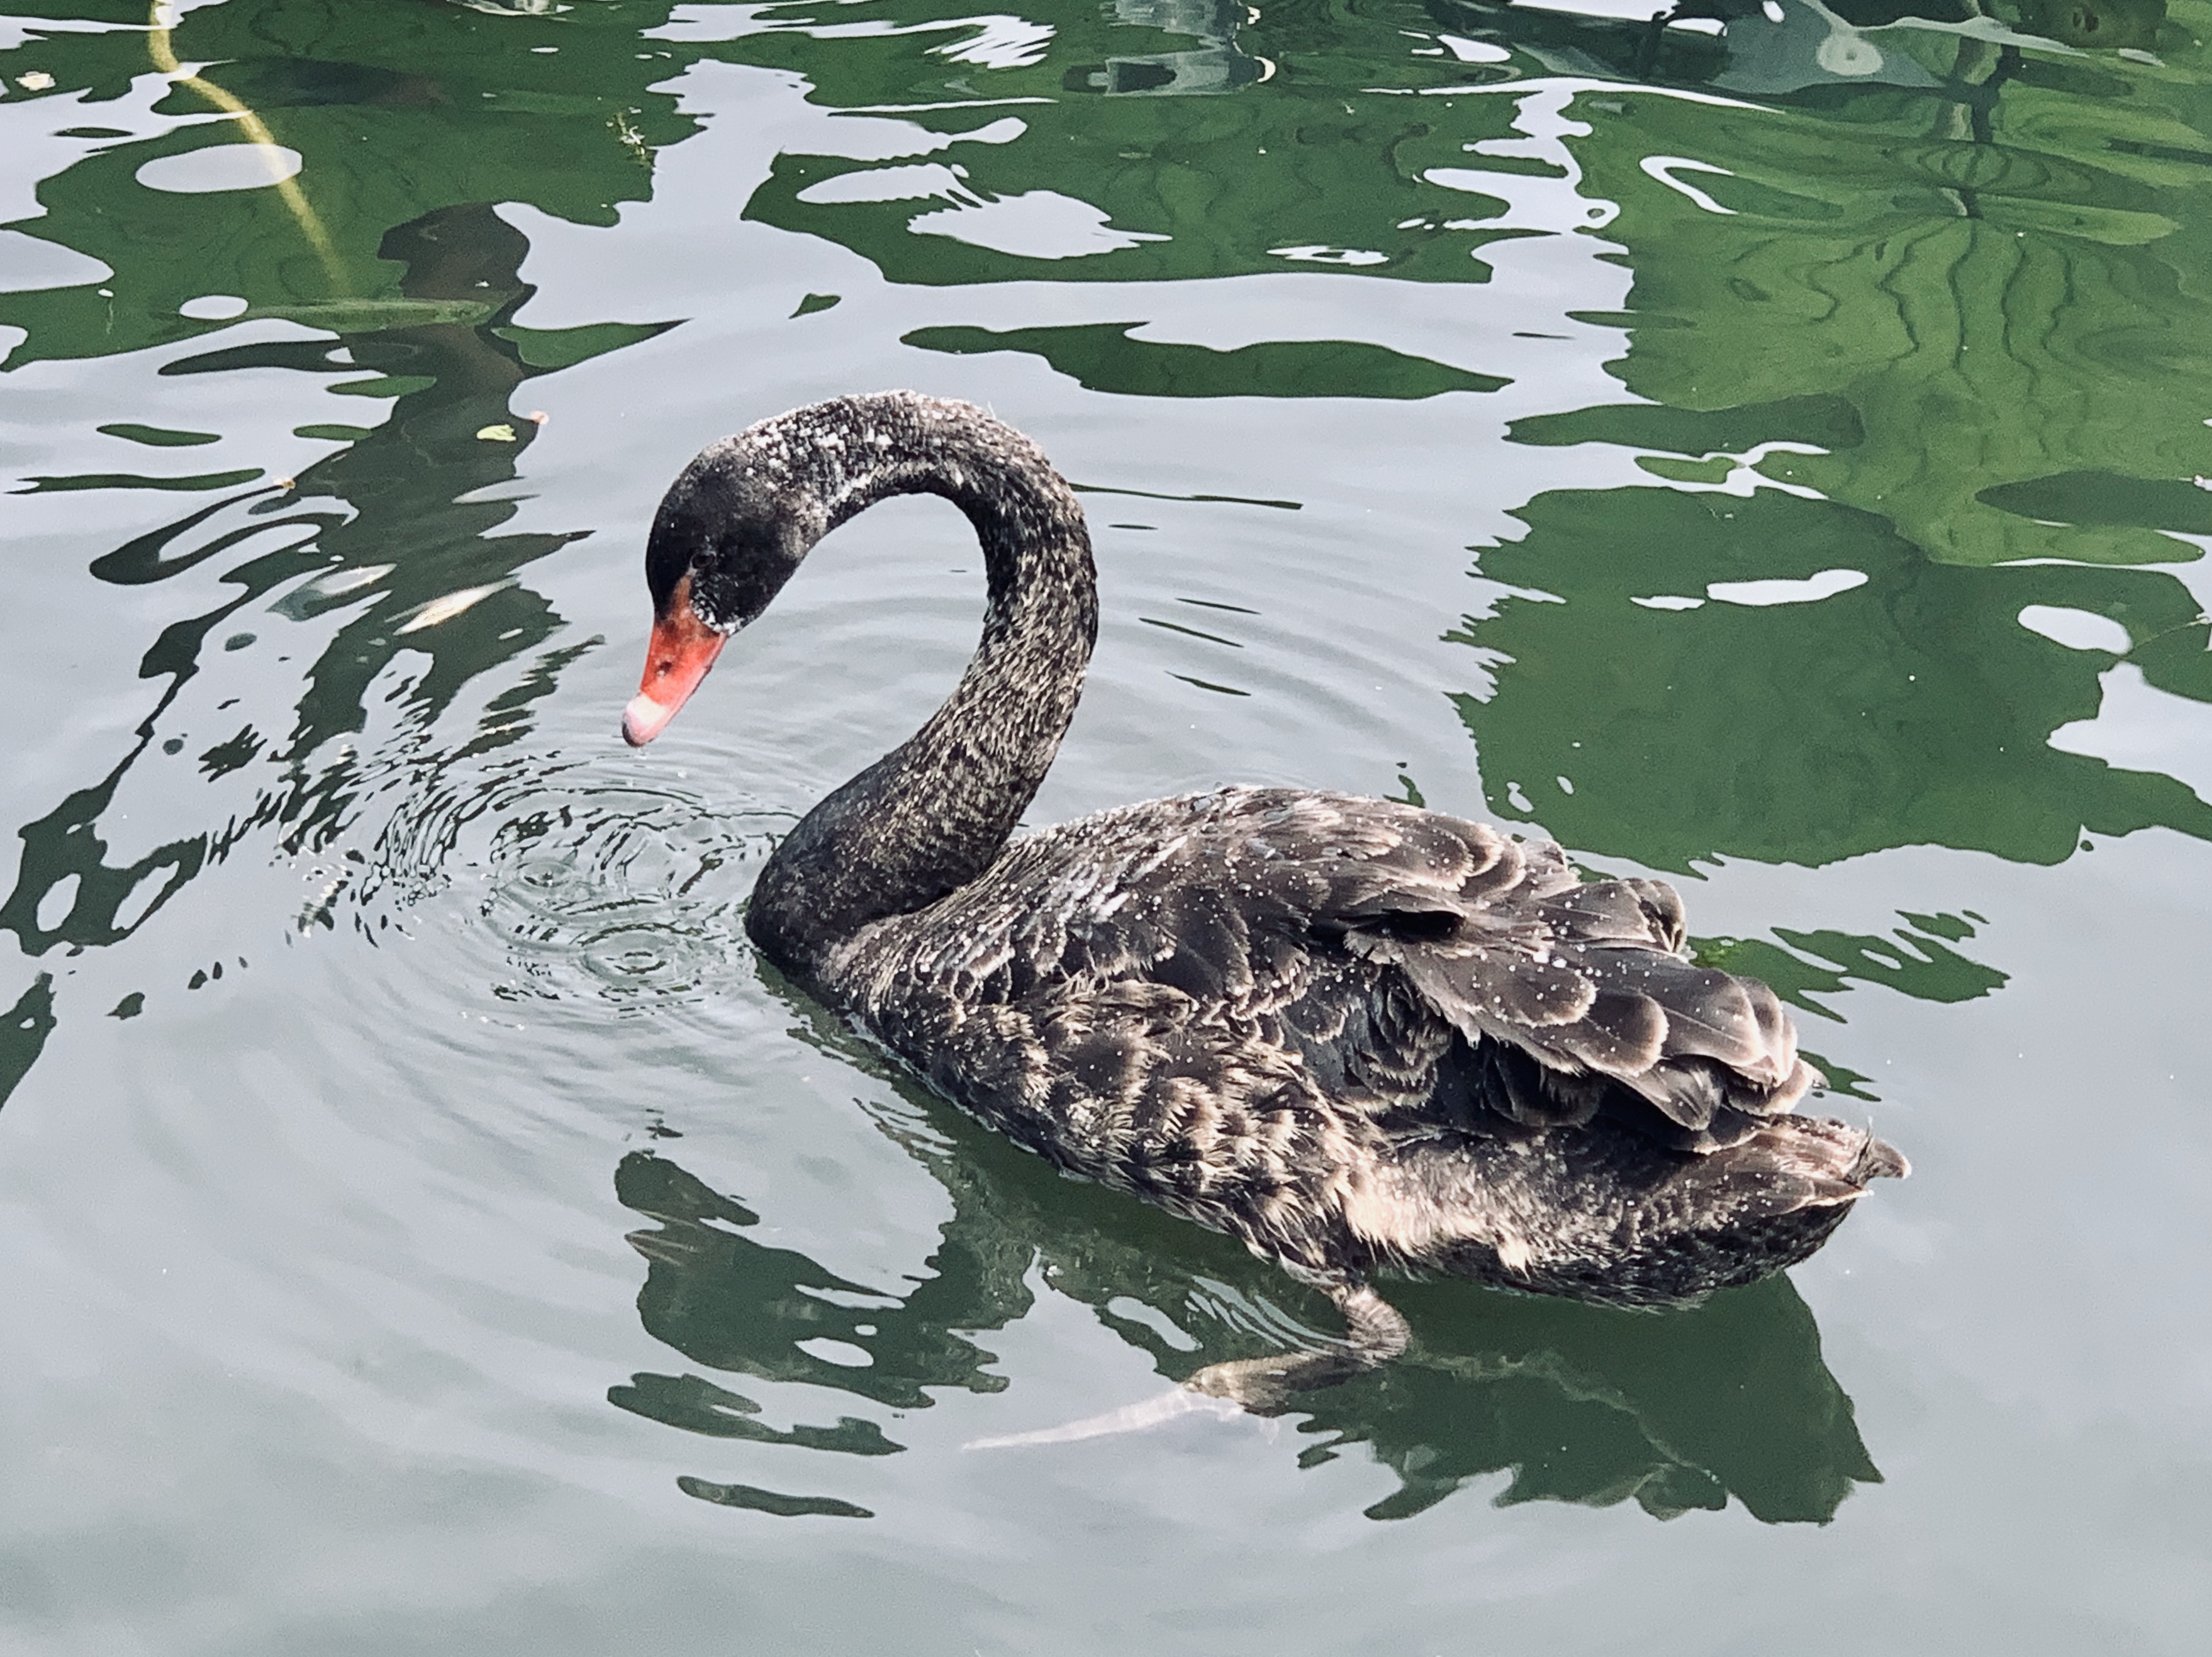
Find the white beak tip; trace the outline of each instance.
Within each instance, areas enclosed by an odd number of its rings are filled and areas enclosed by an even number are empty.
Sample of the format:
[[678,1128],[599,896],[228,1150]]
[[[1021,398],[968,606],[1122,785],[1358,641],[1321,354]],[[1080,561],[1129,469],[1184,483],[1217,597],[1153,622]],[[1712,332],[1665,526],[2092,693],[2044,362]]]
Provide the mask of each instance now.
[[674,707],[664,705],[641,693],[628,704],[623,715],[622,733],[626,743],[634,747],[641,747],[650,743],[664,730],[677,711]]

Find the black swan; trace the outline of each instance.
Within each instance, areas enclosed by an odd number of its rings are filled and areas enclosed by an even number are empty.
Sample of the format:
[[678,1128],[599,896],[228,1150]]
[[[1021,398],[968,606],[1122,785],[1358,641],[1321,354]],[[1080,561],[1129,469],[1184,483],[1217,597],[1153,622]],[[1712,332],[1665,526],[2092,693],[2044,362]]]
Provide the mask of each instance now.
[[775,417],[706,448],[671,487],[653,522],[645,564],[656,617],[642,683],[623,722],[633,746],[651,741],[699,685],[728,637],[761,615],[822,536],[885,495],[927,491],[957,504],[980,537],[989,592],[981,642],[957,689],[915,736],[820,802],[782,841],[761,873],[746,915],[751,939],[797,985],[855,1021],[947,1096],[1067,1171],[1130,1192],[1235,1239],[1329,1294],[1351,1327],[1346,1350],[1212,1365],[1193,1386],[1255,1405],[1396,1357],[1408,1341],[1406,1322],[1368,1284],[1376,1272],[1452,1274],[1520,1290],[1629,1306],[1674,1303],[1760,1277],[1812,1253],[1875,1177],[1904,1174],[1904,1158],[1866,1132],[1790,1113],[1819,1077],[1798,1055],[1792,1022],[1768,986],[1691,962],[1676,892],[1650,879],[1581,881],[1559,847],[1391,801],[1279,788],[1240,787],[1131,805],[1013,838],[1072,719],[1097,626],[1092,553],[1078,499],[1034,443],[977,407],[901,391],[836,398]]

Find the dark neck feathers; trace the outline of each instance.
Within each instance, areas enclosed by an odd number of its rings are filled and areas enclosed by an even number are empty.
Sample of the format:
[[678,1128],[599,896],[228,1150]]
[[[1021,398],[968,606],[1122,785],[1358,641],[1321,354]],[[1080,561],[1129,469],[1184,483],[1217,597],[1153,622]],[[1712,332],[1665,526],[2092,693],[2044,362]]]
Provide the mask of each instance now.
[[784,841],[763,872],[750,904],[747,931],[774,961],[816,988],[835,949],[868,922],[923,908],[976,877],[996,859],[1045,775],[1073,714],[1097,628],[1095,571],[1081,509],[1072,490],[1033,443],[975,406],[900,392],[836,399],[763,422],[724,445],[712,470],[744,516],[772,515],[787,566],[766,579],[770,593],[822,534],[888,495],[930,492],[954,502],[975,526],[986,566],[989,596],[980,643],[957,688],[915,736],[821,801]]

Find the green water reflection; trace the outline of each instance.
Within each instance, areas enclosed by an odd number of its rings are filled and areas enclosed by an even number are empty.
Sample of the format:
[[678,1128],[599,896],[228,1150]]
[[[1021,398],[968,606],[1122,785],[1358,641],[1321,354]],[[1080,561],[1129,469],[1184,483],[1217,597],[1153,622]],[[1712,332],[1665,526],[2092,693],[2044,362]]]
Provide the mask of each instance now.
[[1416,400],[1454,391],[1492,391],[1506,382],[1358,342],[1273,343],[1227,350],[1132,339],[1133,322],[999,332],[973,328],[923,328],[904,337],[902,343],[956,355],[1012,351],[1036,354],[1086,389],[1124,395],[1199,398],[1249,397],[1345,397]]
[[[150,920],[185,882],[252,837],[273,836],[288,853],[319,850],[349,819],[363,781],[356,755],[332,745],[366,725],[366,692],[404,648],[428,657],[404,689],[410,724],[431,725],[470,680],[539,649],[560,626],[544,600],[515,579],[518,571],[566,543],[563,536],[491,534],[515,509],[510,501],[465,502],[461,496],[511,478],[532,429],[526,419],[507,443],[481,439],[483,427],[509,422],[508,399],[532,372],[489,329],[529,294],[515,274],[526,243],[483,206],[444,209],[389,232],[380,244],[406,300],[428,306],[465,294],[484,310],[486,324],[432,323],[343,336],[353,367],[413,381],[382,424],[306,470],[291,488],[232,494],[137,537],[93,561],[90,573],[101,583],[135,587],[169,580],[215,559],[234,597],[172,622],[145,651],[139,677],[167,683],[130,746],[102,776],[21,829],[25,855],[0,917],[29,953],[118,943]],[[127,865],[111,865],[99,822],[131,767],[182,757],[188,733],[173,731],[168,713],[216,636],[283,587],[274,614],[296,624],[351,610],[304,670],[289,731],[242,725],[195,756],[211,781],[252,764],[262,780],[252,809],[214,827],[178,835]],[[236,347],[169,361],[165,374],[208,374],[267,368],[328,373],[337,347],[319,340]],[[572,647],[555,650],[488,707],[473,739],[434,764],[516,739],[531,702],[547,695]],[[48,895],[66,888],[71,900],[58,915],[46,910]]]
[[[646,1328],[697,1366],[775,1387],[797,1382],[902,1412],[928,1407],[933,1388],[994,1393],[1006,1386],[987,1338],[1030,1311],[1038,1279],[1080,1303],[1178,1381],[1206,1363],[1279,1350],[1285,1327],[1328,1328],[1328,1306],[1219,1241],[1137,1211],[1111,1193],[1076,1185],[912,1089],[878,1123],[946,1188],[954,1211],[915,1286],[895,1294],[846,1280],[798,1253],[758,1241],[755,1211],[704,1185],[667,1151],[632,1153],[616,1171],[617,1196],[654,1223],[630,1238],[649,1265],[637,1304]],[[1632,1499],[1656,1518],[1739,1502],[1761,1520],[1826,1522],[1856,1484],[1881,1479],[1857,1432],[1850,1403],[1824,1363],[1814,1319],[1787,1279],[1776,1278],[1671,1315],[1638,1315],[1438,1284],[1397,1291],[1415,1332],[1414,1352],[1389,1370],[1301,1400],[1297,1465],[1315,1468],[1358,1446],[1398,1476],[1400,1489],[1366,1509],[1370,1519],[1409,1518],[1486,1474],[1510,1473],[1496,1502],[1557,1501],[1606,1506]],[[608,1393],[617,1406],[708,1437],[862,1457],[904,1448],[871,1417],[770,1428],[753,1396],[691,1371],[638,1374]],[[860,1514],[848,1503],[686,1477],[690,1494],[775,1513]],[[801,1344],[827,1339],[855,1355],[832,1361]]]
[[[649,91],[695,55],[639,36],[668,19],[670,5],[586,4],[540,15],[430,3],[357,8],[306,0],[196,7],[173,30],[173,52],[185,64],[210,64],[202,78],[255,112],[276,144],[299,153],[306,218],[271,190],[147,188],[137,177],[151,162],[241,142],[237,124],[199,90],[179,84],[153,103],[149,113],[176,119],[156,135],[101,145],[40,186],[43,215],[19,228],[99,259],[114,272],[106,281],[0,296],[0,319],[28,333],[9,361],[106,355],[190,337],[210,328],[179,313],[189,300],[216,294],[247,300],[246,316],[285,319],[344,336],[422,323],[480,323],[498,307],[488,294],[410,294],[383,249],[388,231],[445,207],[521,201],[577,223],[612,224],[620,204],[649,197],[653,151],[696,130],[668,93]],[[145,29],[149,7],[10,0],[11,13],[107,22],[107,33],[55,32],[0,55],[0,74],[52,76],[36,95],[75,112],[69,129],[92,128],[104,103],[129,100],[156,67]]]

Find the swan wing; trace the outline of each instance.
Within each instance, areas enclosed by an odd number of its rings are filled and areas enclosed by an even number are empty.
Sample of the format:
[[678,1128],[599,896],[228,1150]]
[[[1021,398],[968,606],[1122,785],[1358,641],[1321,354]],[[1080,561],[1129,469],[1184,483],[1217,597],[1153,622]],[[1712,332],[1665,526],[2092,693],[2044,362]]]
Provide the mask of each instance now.
[[[1665,883],[1637,878],[1583,882],[1557,846],[1395,802],[1287,790],[1233,789],[1110,810],[1016,842],[994,870],[922,915],[891,923],[899,947],[872,950],[874,984],[860,998],[889,1017],[897,1003],[957,1022],[971,1008],[1111,1002],[1133,983],[1173,992],[1182,1017],[1231,1024],[1297,1053],[1325,1093],[1352,1108],[1396,1113],[1450,1091],[1530,1126],[1583,1121],[1624,1088],[1657,1112],[1662,1136],[1699,1150],[1742,1138],[1758,1119],[1789,1111],[1820,1077],[1798,1055],[1792,1020],[1771,988],[1689,961],[1680,899]],[[1456,1080],[1443,1071],[1456,1037],[1464,1038],[1480,1073]]]
[[[1665,883],[1639,878],[1581,882],[1554,843],[1516,841],[1488,826],[1385,802],[1320,799],[1310,810],[1315,834],[1296,850],[1300,871],[1282,883],[1315,935],[1334,938],[1351,956],[1394,968],[1422,1005],[1492,1059],[1486,1102],[1531,1125],[1586,1120],[1614,1083],[1644,1099],[1694,1144],[1742,1136],[1753,1118],[1789,1111],[1819,1077],[1798,1056],[1793,1022],[1768,986],[1696,964],[1684,955],[1685,921],[1680,896]],[[1362,834],[1331,832],[1330,816],[1359,818]]]
[[1617,1085],[1649,1102],[1687,1145],[1741,1136],[1752,1119],[1789,1111],[1819,1077],[1797,1055],[1793,1023],[1771,988],[1687,960],[1681,902],[1669,885],[1644,878],[1582,882],[1558,846],[1393,802],[1293,791],[1242,789],[1124,808],[1016,843],[1000,868],[950,902],[977,912],[927,929],[944,946],[930,961],[907,961],[960,1001],[1019,1001],[1037,992],[1139,980],[1177,991],[1197,1007],[1277,1023],[1334,1086],[1398,1104],[1436,1068],[1454,1031],[1489,1057],[1482,1102],[1531,1126],[1584,1120]]

